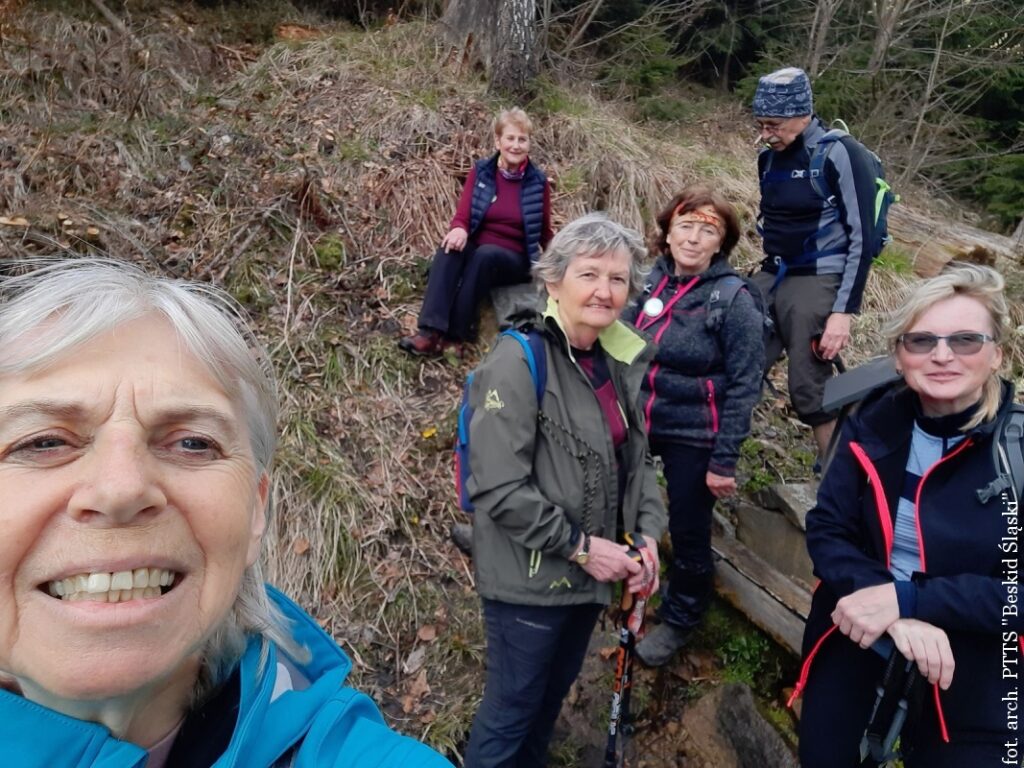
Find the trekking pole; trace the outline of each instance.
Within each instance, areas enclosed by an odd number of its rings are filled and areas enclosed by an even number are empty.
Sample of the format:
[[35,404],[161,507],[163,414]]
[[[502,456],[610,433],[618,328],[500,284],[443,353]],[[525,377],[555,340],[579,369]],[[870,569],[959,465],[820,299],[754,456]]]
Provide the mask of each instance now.
[[[625,748],[625,740],[632,732],[632,727],[629,721],[629,709],[636,635],[630,628],[627,619],[633,607],[634,597],[623,582],[623,592],[620,604],[620,615],[619,644],[616,655],[616,666],[608,730],[608,737],[603,768],[619,768],[624,758]],[[640,550],[646,547],[643,537],[637,534],[626,533],[625,540],[630,548],[627,553],[629,557],[644,566],[644,558]],[[618,736],[621,731],[623,738],[622,750],[618,750]]]
[[[881,766],[890,764],[899,756],[893,748],[907,718],[916,687],[923,678],[919,674],[916,662],[905,660],[901,653],[894,648],[887,662],[885,671],[876,689],[876,697],[872,712],[860,744],[860,766]],[[891,717],[887,728],[884,721]]]

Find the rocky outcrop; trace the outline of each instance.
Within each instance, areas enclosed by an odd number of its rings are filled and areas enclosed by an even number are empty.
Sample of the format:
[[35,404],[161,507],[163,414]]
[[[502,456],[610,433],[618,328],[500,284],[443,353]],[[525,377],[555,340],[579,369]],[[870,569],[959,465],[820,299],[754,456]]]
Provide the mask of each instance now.
[[779,734],[757,709],[750,688],[741,683],[730,683],[717,688],[704,696],[683,715],[682,724],[687,736],[686,747],[687,755],[695,764],[712,768],[797,768],[797,761]]

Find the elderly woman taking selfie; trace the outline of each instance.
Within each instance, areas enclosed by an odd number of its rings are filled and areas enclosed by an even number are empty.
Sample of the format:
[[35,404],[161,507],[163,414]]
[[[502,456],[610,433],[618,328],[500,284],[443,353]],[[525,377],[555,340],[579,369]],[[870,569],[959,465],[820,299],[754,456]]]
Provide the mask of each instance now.
[[0,656],[0,753],[8,766],[101,766],[167,768],[178,766],[448,766],[448,762],[423,745],[388,731],[371,701],[342,684],[351,664],[337,646],[298,606],[262,582],[259,553],[267,519],[277,415],[275,385],[257,344],[228,300],[210,287],[148,276],[133,267],[108,261],[66,260],[0,282]]
[[[928,685],[922,686],[917,708],[913,695],[900,742],[907,768],[946,768],[1005,764],[1006,742],[1018,738],[1007,717],[1007,703],[1016,697],[1021,625],[1015,586],[1004,580],[1007,554],[1017,559],[1016,510],[1011,524],[1004,483],[994,482],[1007,471],[993,449],[1013,399],[1013,386],[1000,378],[1008,311],[1002,276],[988,267],[960,265],[913,286],[885,329],[901,379],[869,396],[844,425],[834,458],[821,484],[816,507],[807,515],[807,545],[821,583],[814,594],[804,639],[804,662],[796,693],[805,690],[800,735],[801,764],[806,768],[837,768],[860,765],[859,747],[890,652],[914,662]],[[1008,764],[1019,765],[1019,751]]]
[[[557,234],[533,271],[548,300],[542,314],[524,310],[519,329],[541,334],[547,373],[540,404],[522,345],[504,335],[477,370],[469,394],[472,405],[469,491],[476,508],[474,523],[474,561],[487,634],[487,674],[483,700],[474,722],[466,757],[467,768],[545,765],[548,745],[563,700],[579,671],[600,610],[611,602],[614,584],[623,579],[631,592],[656,589],[657,544],[667,520],[648,452],[638,397],[641,379],[654,350],[650,343],[617,319],[628,299],[640,289],[640,260],[646,254],[639,234],[595,213],[574,221]],[[652,556],[645,568],[629,557],[621,536],[626,532],[642,535]]]

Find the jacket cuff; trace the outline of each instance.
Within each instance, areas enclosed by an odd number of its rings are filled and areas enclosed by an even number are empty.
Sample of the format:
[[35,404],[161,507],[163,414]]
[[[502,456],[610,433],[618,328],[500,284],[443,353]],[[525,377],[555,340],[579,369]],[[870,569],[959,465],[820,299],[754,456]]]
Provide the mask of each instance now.
[[899,610],[900,618],[915,618],[917,610],[917,587],[913,582],[909,581],[898,580],[894,582]]
[[735,465],[729,466],[721,464],[712,460],[709,462],[708,471],[720,476],[727,477],[735,477],[736,469]]
[[581,533],[581,529],[577,524],[570,520],[569,522],[570,528],[570,534],[568,538],[567,544],[563,546],[559,552],[561,556],[567,559],[571,558],[576,552]]

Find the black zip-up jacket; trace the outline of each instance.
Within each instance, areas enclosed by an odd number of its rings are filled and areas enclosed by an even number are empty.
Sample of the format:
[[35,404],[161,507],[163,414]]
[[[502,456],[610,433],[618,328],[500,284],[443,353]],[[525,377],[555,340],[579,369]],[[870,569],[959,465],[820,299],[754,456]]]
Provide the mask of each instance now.
[[[912,617],[942,628],[949,637],[956,668],[949,691],[933,690],[932,702],[944,720],[925,722],[922,727],[935,727],[951,740],[975,737],[990,738],[1007,730],[1006,692],[1019,684],[1015,678],[1002,678],[1004,669],[1021,676],[1018,666],[1022,622],[1017,600],[1017,517],[1015,505],[997,496],[982,503],[978,493],[995,479],[998,471],[993,461],[992,440],[1013,398],[1012,386],[1004,381],[1002,406],[998,417],[969,431],[966,438],[925,472],[917,493],[917,513],[922,569],[911,577],[916,591],[916,608]],[[839,599],[863,588],[894,581],[888,568],[896,510],[903,487],[912,434],[916,395],[901,382],[868,399],[844,425],[836,454],[822,482],[815,508],[807,515],[807,545],[820,583],[814,594],[804,637],[804,664],[795,697],[814,671],[814,659],[821,644],[840,640],[829,617]]]
[[[747,290],[741,289],[723,315],[720,329],[707,328],[708,300],[722,277],[736,274],[724,258],[716,258],[678,301],[672,301],[695,278],[675,276],[671,257],[659,257],[637,302],[622,313],[624,321],[635,326],[640,317],[641,327],[658,345],[656,356],[643,381],[641,399],[651,441],[667,441],[712,448],[709,470],[721,476],[734,476],[741,443],[749,435],[752,410],[759,397],[764,357],[763,340],[763,316]],[[661,316],[645,314],[644,307],[652,297],[663,303],[664,311]]]

